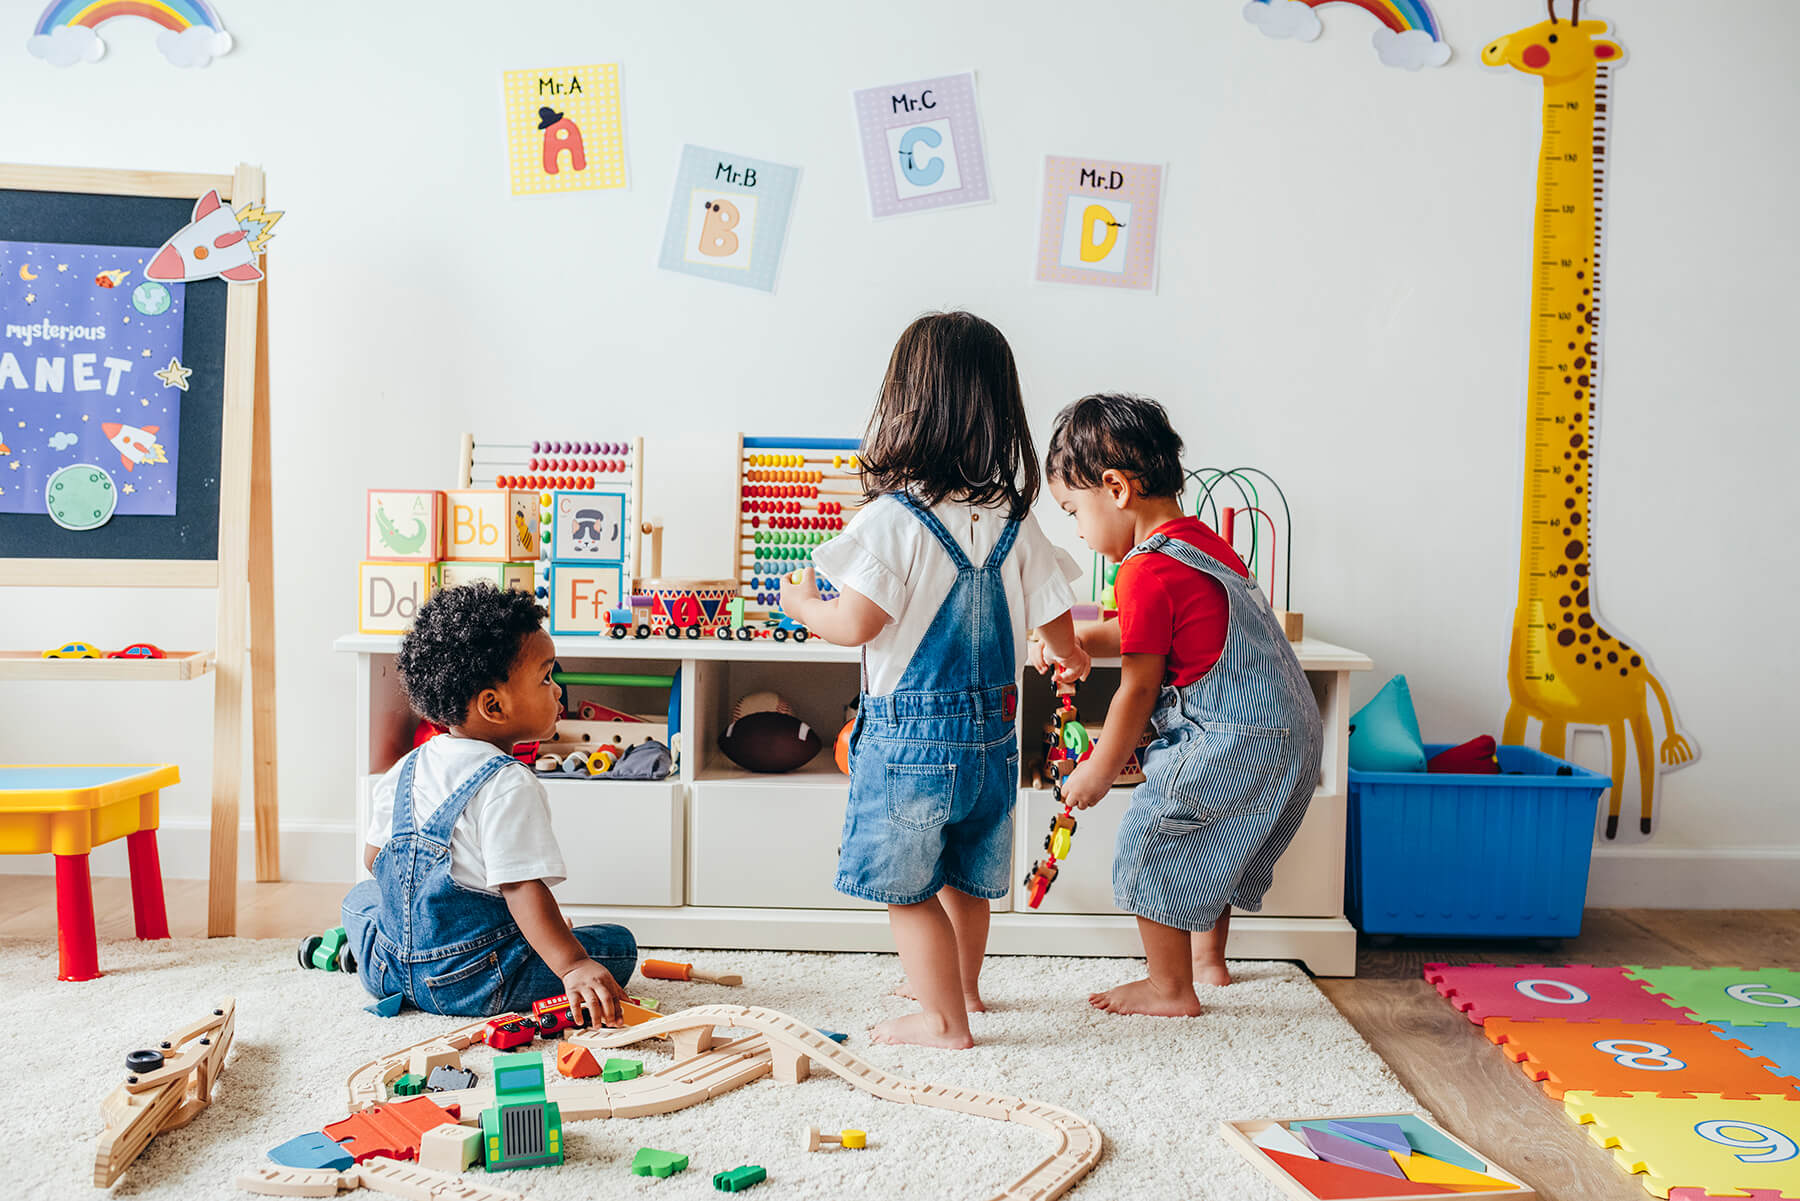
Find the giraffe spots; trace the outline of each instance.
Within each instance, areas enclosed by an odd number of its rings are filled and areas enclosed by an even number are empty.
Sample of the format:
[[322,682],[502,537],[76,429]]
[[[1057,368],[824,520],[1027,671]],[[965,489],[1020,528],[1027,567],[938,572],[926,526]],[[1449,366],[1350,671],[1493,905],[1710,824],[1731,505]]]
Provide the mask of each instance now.
[[1588,459],[1590,453],[1584,449],[1576,452],[1577,458],[1584,461]]
[[1587,306],[1585,302],[1578,302],[1576,305],[1576,310],[1584,312],[1587,310]]
[[1575,642],[1576,638],[1574,631],[1565,628],[1558,633],[1558,643],[1563,646],[1570,646]]
[[1581,369],[1587,367],[1587,359],[1583,356],[1575,358],[1574,365],[1577,369]]
[[1576,350],[1576,343],[1570,342],[1568,345],[1568,349],[1572,350]]
[[[1576,271],[1576,279],[1581,279],[1585,278],[1585,273],[1581,271]],[[1584,262],[1587,261],[1584,257]]]
[[1586,564],[1577,564],[1575,568],[1576,574],[1581,577],[1586,577],[1589,573],[1589,566]]
[[1576,503],[1573,497],[1569,497],[1564,499],[1565,508],[1573,509]]
[[[1564,475],[1565,483],[1573,483],[1575,477],[1572,475]],[[1565,455],[1565,459],[1569,456]]]
[[1594,620],[1591,614],[1584,612],[1577,617],[1577,624],[1584,629],[1590,629],[1594,627]]
[[1581,434],[1577,433],[1570,436],[1570,447],[1580,447],[1584,440]]
[[1626,652],[1630,650],[1629,646],[1622,641],[1620,641],[1619,646],[1620,652]]
[[1572,540],[1565,546],[1565,556],[1570,559],[1575,559],[1580,556],[1584,548],[1582,542],[1578,540]]
[[1589,376],[1586,374],[1582,374],[1577,377],[1577,382],[1581,387],[1585,388],[1589,386],[1590,380]]
[[1571,514],[1570,519],[1571,525],[1579,525],[1581,522],[1581,515],[1577,513],[1578,514]]
[[1572,377],[1565,374],[1563,381],[1566,385],[1572,382]]
[[1576,596],[1576,602],[1583,607],[1587,607],[1589,603],[1589,592],[1584,586]]
[[1583,645],[1589,644],[1591,641],[1591,635],[1584,633],[1580,635],[1579,640]]
[[1618,656],[1616,652],[1608,652],[1606,656],[1607,662],[1616,664],[1618,660]]
[[1534,44],[1525,48],[1521,55],[1521,61],[1528,67],[1534,69],[1542,69],[1550,62],[1550,53],[1545,46]]
[[1629,665],[1634,668],[1641,666],[1642,662],[1641,658],[1636,655],[1632,655],[1629,661]]
[[1611,635],[1602,629],[1597,629],[1596,633],[1599,639],[1604,642],[1611,640]]
[[1570,607],[1572,602],[1570,596],[1563,596],[1559,598],[1559,605],[1566,609]]
[[1628,669],[1623,667],[1619,668],[1619,676],[1624,677],[1628,675]]
[[1573,395],[1574,399],[1581,400],[1585,394],[1580,388],[1574,390]]
[[1587,656],[1582,653],[1577,653],[1575,660],[1577,664],[1584,664],[1587,660]]

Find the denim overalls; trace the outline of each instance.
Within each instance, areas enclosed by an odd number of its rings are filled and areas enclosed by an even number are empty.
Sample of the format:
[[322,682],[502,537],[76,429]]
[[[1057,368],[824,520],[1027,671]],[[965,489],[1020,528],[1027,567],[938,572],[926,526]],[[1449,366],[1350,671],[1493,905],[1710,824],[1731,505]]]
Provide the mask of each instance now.
[[[497,772],[516,761],[498,751],[471,773],[418,829],[414,823],[413,780],[420,747],[404,759],[395,790],[392,834],[373,861],[373,880],[356,884],[343,905],[344,924],[357,958],[359,978],[369,993],[380,998],[400,992],[419,1009],[440,1014],[481,1015],[528,1010],[532,1001],[563,992],[561,982],[525,939],[502,897],[465,887],[452,878],[450,835],[468,802]],[[628,929],[610,925],[578,927],[572,932],[593,958],[604,964],[623,987],[635,969],[636,945]]]
[[850,749],[850,794],[841,844],[836,890],[871,901],[902,905],[923,902],[947,885],[974,897],[993,900],[1008,894],[1011,878],[1013,811],[1018,789],[1017,684],[1013,628],[1000,569],[1017,539],[1018,522],[1009,521],[983,567],[976,568],[938,519],[903,492],[893,494],[932,533],[958,568],[957,579],[893,692],[882,696],[862,695]]
[[1158,533],[1127,554],[1162,553],[1221,582],[1228,598],[1228,630],[1221,658],[1203,677],[1181,688],[1164,685],[1152,718],[1157,738],[1142,754],[1146,780],[1136,788],[1118,833],[1113,873],[1115,900],[1120,908],[1165,925],[1194,931],[1210,929],[1228,906],[1258,911],[1278,860],[1303,820],[1318,781],[1322,738],[1322,719],[1305,676],[1259,585],[1183,541]]

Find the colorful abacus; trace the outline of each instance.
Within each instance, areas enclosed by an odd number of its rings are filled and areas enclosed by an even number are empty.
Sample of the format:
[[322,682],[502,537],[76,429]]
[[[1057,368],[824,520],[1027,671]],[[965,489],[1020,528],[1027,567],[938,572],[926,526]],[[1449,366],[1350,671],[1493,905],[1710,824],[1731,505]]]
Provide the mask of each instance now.
[[464,435],[461,487],[549,490],[581,490],[613,486],[635,478],[637,465],[641,460],[642,440],[618,441],[566,440],[536,440],[526,443],[475,443],[472,436]]
[[[784,437],[739,437],[739,479],[734,554],[738,592],[752,608],[768,611],[778,608],[781,577],[811,564],[814,549],[842,530],[861,504],[859,442],[853,439]],[[827,598],[836,594],[826,579],[817,580]]]

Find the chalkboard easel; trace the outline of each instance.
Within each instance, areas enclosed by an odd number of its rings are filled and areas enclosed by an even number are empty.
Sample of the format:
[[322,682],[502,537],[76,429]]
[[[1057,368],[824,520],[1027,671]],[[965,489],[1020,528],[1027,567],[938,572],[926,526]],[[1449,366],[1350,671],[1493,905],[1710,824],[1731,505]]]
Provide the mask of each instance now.
[[[159,516],[120,514],[95,530],[67,530],[44,513],[0,513],[0,578],[10,585],[125,588],[164,587],[217,589],[216,647],[161,659],[45,660],[39,648],[0,653],[0,680],[171,680],[215,673],[208,913],[209,936],[234,935],[245,698],[251,708],[256,877],[261,881],[279,879],[268,375],[267,261],[261,282],[230,284],[217,278],[183,285],[182,358],[194,374],[181,399],[175,513]],[[154,248],[188,223],[196,201],[211,189],[234,211],[264,201],[262,168],[240,164],[230,176],[0,164],[0,242]]]

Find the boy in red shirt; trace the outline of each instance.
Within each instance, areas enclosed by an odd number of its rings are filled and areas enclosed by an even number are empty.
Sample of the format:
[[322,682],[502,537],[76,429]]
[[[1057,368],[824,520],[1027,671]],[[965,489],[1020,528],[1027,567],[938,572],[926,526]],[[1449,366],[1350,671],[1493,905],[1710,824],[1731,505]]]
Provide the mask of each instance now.
[[[1159,403],[1131,396],[1094,394],[1060,412],[1049,442],[1046,477],[1051,494],[1076,521],[1083,542],[1120,565],[1115,585],[1120,617],[1079,630],[1081,645],[1092,657],[1121,656],[1121,683],[1107,716],[1107,735],[1063,783],[1063,799],[1082,810],[1103,800],[1149,721],[1157,737],[1143,753],[1144,783],[1136,788],[1119,830],[1113,873],[1115,902],[1136,915],[1147,958],[1148,977],[1089,997],[1090,1004],[1110,1012],[1194,1017],[1202,1011],[1193,983],[1229,984],[1224,955],[1230,909],[1259,910],[1276,862],[1302,821],[1318,780],[1323,726],[1310,686],[1262,591],[1227,544],[1180,508],[1182,443]],[[1047,671],[1042,648],[1033,643],[1033,665]]]

